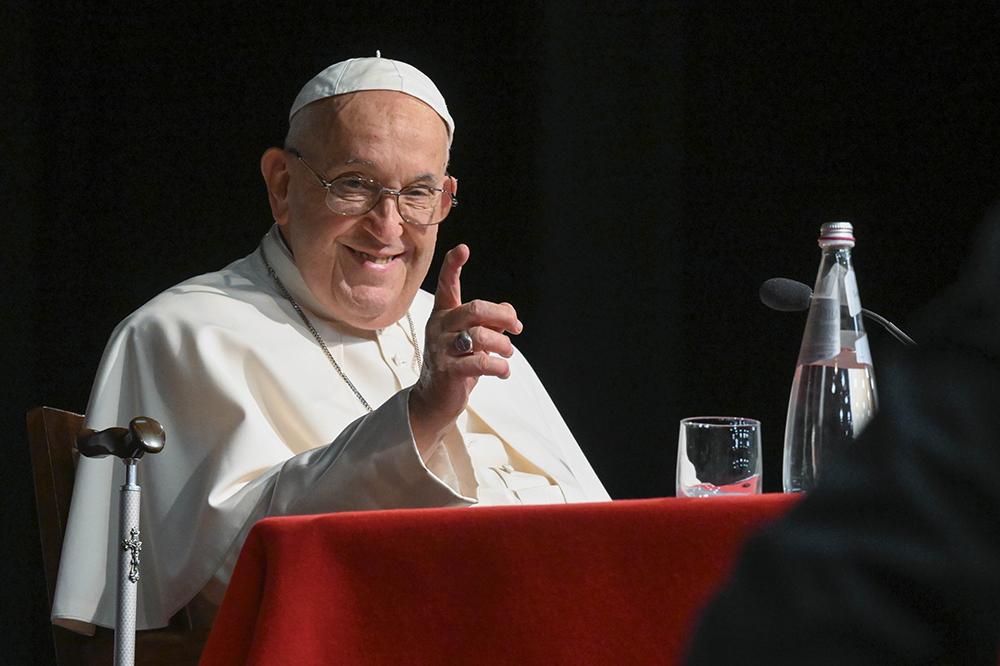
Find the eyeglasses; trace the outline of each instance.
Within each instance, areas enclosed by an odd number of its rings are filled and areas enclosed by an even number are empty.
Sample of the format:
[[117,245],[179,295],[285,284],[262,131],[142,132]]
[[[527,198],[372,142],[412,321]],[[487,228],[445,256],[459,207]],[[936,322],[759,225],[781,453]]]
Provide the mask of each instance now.
[[376,207],[384,195],[396,196],[397,208],[402,219],[408,223],[420,226],[432,226],[438,224],[443,220],[443,216],[437,219],[442,197],[447,196],[449,209],[459,205],[456,196],[447,190],[421,185],[409,185],[397,191],[386,188],[377,181],[353,175],[346,175],[328,181],[309,165],[295,149],[290,148],[286,150],[293,155],[311,172],[326,191],[326,206],[336,214],[353,216],[366,214]]

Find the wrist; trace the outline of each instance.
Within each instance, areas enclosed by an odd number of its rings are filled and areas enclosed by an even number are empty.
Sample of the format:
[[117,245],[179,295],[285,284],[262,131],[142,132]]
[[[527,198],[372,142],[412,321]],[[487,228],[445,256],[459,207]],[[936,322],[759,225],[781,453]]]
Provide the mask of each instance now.
[[422,456],[434,448],[455,425],[457,416],[450,416],[442,415],[439,410],[433,408],[426,395],[415,385],[410,389],[408,397],[408,418],[411,432],[418,451]]

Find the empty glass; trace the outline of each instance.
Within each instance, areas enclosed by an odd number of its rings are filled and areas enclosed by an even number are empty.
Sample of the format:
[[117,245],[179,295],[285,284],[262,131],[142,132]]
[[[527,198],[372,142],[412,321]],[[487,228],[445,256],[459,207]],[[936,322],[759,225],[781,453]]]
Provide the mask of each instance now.
[[680,423],[676,480],[676,493],[678,497],[698,497],[722,495],[743,495],[761,493],[761,457],[760,422],[754,419],[735,417],[692,417],[683,419]]

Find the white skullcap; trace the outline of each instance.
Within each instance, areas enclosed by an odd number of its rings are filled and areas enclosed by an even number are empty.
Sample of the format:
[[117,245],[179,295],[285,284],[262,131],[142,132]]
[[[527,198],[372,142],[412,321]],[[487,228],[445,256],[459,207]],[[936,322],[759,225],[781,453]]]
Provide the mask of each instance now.
[[449,146],[454,132],[454,122],[448,111],[445,100],[433,82],[424,74],[409,64],[381,57],[351,59],[337,63],[325,69],[308,82],[299,93],[294,101],[289,114],[289,120],[305,105],[318,100],[347,93],[370,90],[388,90],[406,93],[422,101],[432,108],[447,123]]

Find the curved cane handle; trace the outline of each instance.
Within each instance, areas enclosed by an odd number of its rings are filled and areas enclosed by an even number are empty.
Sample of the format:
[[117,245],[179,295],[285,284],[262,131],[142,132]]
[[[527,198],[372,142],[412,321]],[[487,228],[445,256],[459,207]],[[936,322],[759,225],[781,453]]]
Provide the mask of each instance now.
[[88,429],[82,431],[77,435],[76,442],[77,449],[86,457],[101,457],[109,455],[124,459],[139,459],[146,453],[155,454],[163,449],[165,442],[165,433],[163,427],[156,421],[147,417],[137,417],[131,421],[128,428],[114,427],[99,431]]

